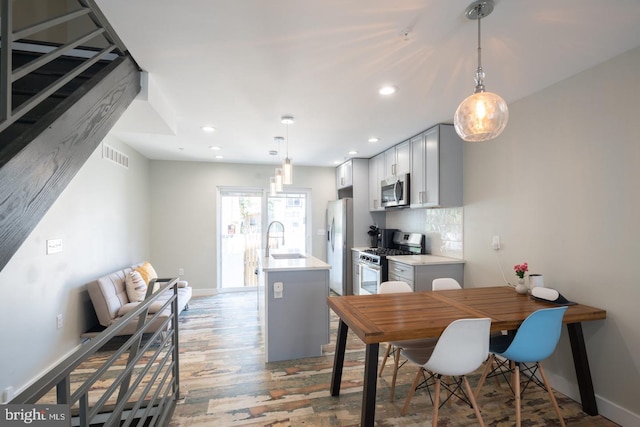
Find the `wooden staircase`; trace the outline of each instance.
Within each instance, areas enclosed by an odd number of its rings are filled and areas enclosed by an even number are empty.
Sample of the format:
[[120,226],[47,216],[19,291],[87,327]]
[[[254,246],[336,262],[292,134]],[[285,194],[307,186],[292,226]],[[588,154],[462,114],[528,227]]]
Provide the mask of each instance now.
[[[139,68],[126,52],[122,51],[111,58],[99,60],[67,82],[50,95],[44,98],[24,115],[1,123],[0,144],[0,267],[1,271],[106,135],[140,90]],[[62,55],[11,83],[11,92],[3,95],[10,97],[11,111],[15,111],[65,76],[87,63],[87,59],[70,55]],[[6,75],[41,57],[42,53],[13,50],[9,60],[10,70],[2,70],[2,81],[11,81]],[[2,43],[3,50],[8,44]]]

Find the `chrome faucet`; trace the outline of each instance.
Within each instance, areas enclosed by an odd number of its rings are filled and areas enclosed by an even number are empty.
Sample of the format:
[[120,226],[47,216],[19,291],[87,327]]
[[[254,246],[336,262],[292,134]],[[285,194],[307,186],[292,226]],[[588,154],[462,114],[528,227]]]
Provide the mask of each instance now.
[[282,229],[282,245],[284,246],[285,240],[284,242],[284,237],[285,229],[283,224],[279,221],[272,221],[268,226],[266,236],[266,240],[265,257],[269,258],[269,252],[270,232],[271,228],[275,223],[280,224],[280,225]]

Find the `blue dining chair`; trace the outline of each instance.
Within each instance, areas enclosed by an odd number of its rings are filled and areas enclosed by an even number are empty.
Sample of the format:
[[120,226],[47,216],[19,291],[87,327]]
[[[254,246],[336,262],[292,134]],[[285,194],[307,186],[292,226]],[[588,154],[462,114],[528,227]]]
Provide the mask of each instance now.
[[[490,355],[474,394],[478,397],[481,388],[487,377],[511,372],[516,409],[516,426],[521,427],[521,395],[531,381],[546,390],[558,416],[561,426],[565,426],[561,412],[540,361],[547,358],[554,352],[560,337],[563,317],[568,307],[564,306],[537,310],[526,318],[514,335],[491,336],[489,349]],[[521,390],[520,372],[526,373],[527,380]],[[537,379],[536,372],[540,373],[543,383]],[[497,366],[493,368],[495,361]],[[505,368],[508,362],[509,367]]]

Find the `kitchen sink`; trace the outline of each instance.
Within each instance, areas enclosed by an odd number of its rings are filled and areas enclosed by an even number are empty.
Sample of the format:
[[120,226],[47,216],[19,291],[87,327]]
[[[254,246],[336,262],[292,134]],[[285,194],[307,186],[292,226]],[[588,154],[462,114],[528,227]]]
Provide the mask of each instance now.
[[274,254],[270,255],[275,259],[299,259],[306,258],[306,256],[300,253],[278,253]]

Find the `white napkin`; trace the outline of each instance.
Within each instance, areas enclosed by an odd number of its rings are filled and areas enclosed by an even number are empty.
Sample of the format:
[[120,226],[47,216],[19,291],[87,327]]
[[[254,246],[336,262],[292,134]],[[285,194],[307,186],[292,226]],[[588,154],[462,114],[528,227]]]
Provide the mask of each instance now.
[[556,301],[560,295],[558,291],[550,288],[538,287],[534,287],[531,291],[532,296],[550,301]]
[[543,300],[548,301],[560,305],[573,305],[577,303],[568,300],[561,294],[557,291],[550,288],[536,287],[531,290],[532,297]]

